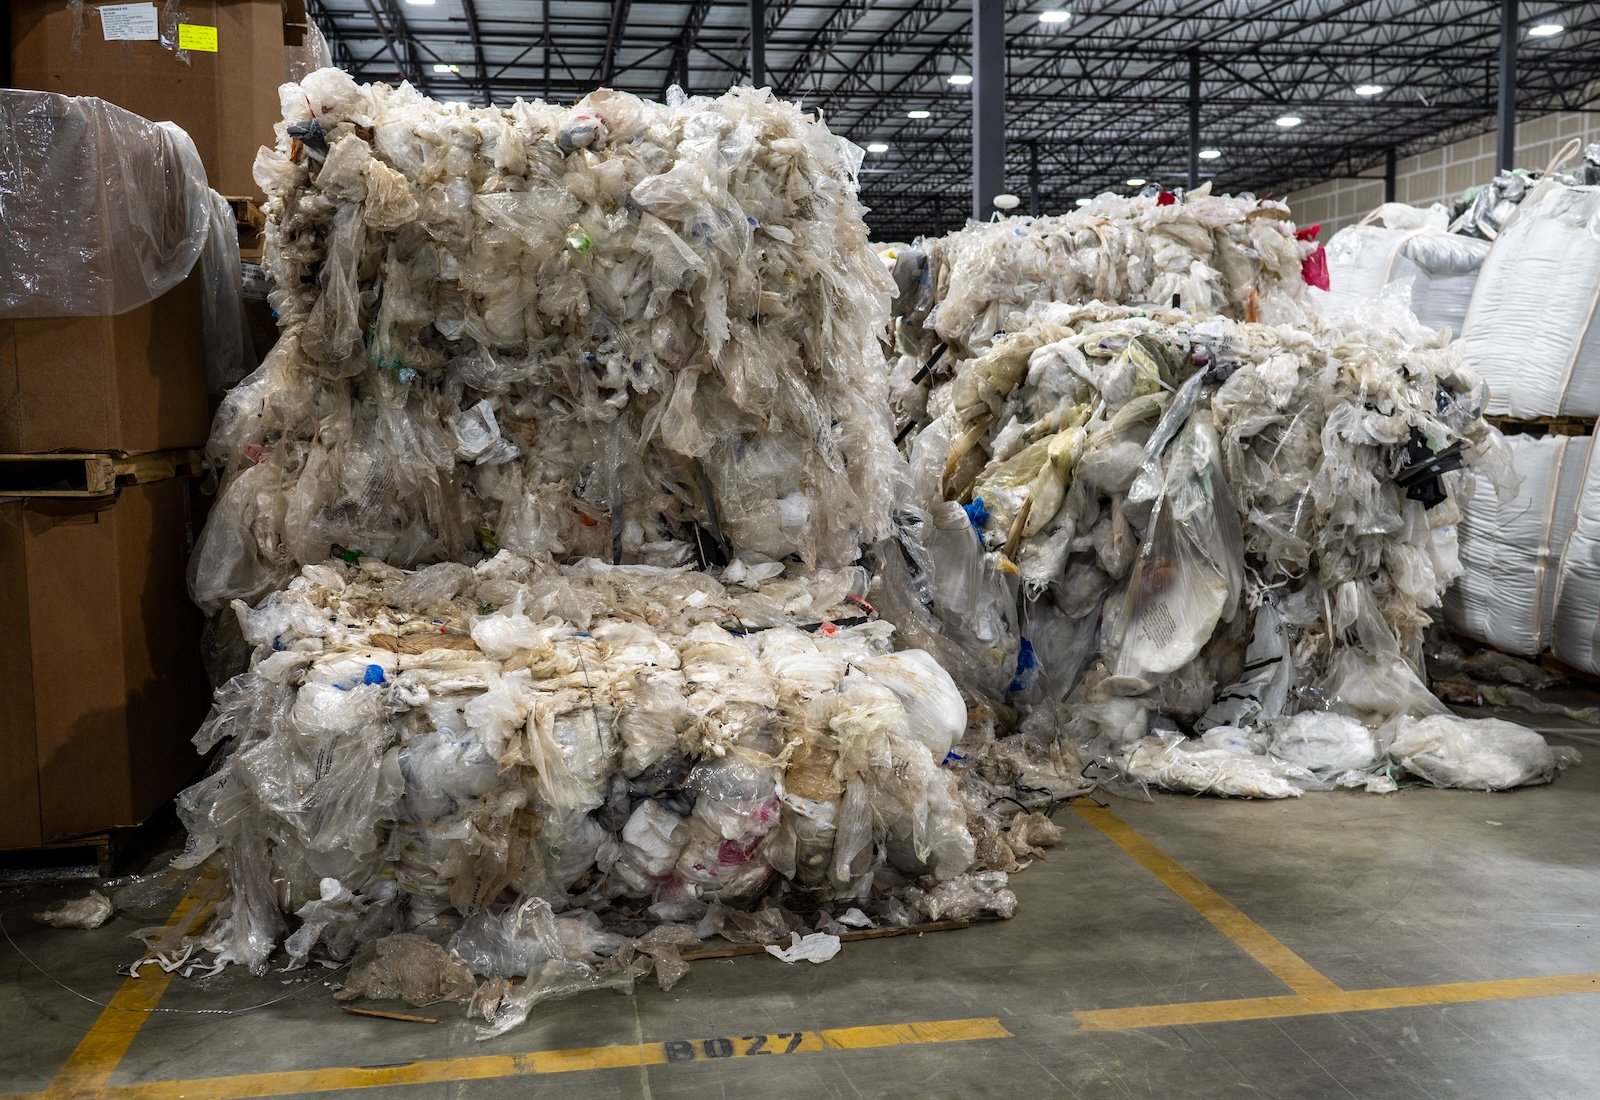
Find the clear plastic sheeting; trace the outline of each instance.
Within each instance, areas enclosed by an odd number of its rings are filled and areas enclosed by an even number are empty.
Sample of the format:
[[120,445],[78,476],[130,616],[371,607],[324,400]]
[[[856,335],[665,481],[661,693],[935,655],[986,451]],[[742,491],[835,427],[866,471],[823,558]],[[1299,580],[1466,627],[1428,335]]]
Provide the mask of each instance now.
[[283,88],[278,145],[260,154],[255,172],[269,196],[266,263],[284,336],[259,370],[231,393],[219,413],[208,454],[225,479],[199,550],[193,595],[211,611],[235,598],[256,599],[333,554],[358,552],[399,565],[476,560],[497,550],[663,564],[797,556],[816,565],[841,566],[887,532],[903,467],[891,440],[879,339],[892,284],[868,242],[854,181],[861,153],[797,107],[752,88],[660,104],[605,90],[569,108],[535,101],[478,109],[429,101],[409,86],[362,85],[329,68]]
[[155,123],[99,99],[5,88],[0,95],[0,318],[114,315],[159,298],[190,274],[206,242],[212,215],[205,171],[189,135],[172,125]]
[[1592,443],[1591,437],[1513,435],[1506,439],[1509,458],[1522,483],[1516,499],[1501,502],[1483,478],[1470,496],[1459,526],[1459,548],[1463,572],[1445,597],[1445,621],[1459,634],[1509,653],[1535,657],[1550,648],[1556,622],[1556,590],[1584,487]]
[[1570,415],[1590,418],[1600,414],[1600,226],[1600,186],[1574,186],[1550,178],[1535,186],[1499,235],[1484,262],[1461,333],[1466,363],[1490,385],[1487,412],[1524,418]]
[[38,922],[57,928],[95,929],[106,923],[114,913],[114,907],[111,899],[98,891],[91,891],[87,896],[62,901],[36,914],[35,918]]
[[141,307],[173,289],[201,265],[208,387],[219,395],[244,374],[237,231],[229,205],[207,186],[205,171],[190,136],[173,124],[152,122],[100,99],[0,88],[0,319],[115,315]]
[[[1336,785],[1393,791],[1396,764],[1382,730],[1394,719],[1445,713],[1420,676],[1423,633],[1449,584],[1461,573],[1456,534],[1471,492],[1510,507],[1518,484],[1502,438],[1481,418],[1482,387],[1449,342],[1385,296],[1357,315],[1276,326],[1195,317],[1177,310],[1047,304],[1033,307],[983,354],[960,362],[933,404],[944,410],[911,446],[914,484],[967,516],[982,554],[976,564],[956,565],[973,541],[928,556],[927,576],[958,567],[970,576],[960,593],[997,583],[1015,594],[1016,668],[1002,700],[1025,714],[1022,726],[1135,782],[1241,797],[1279,797]],[[945,590],[927,584],[920,596],[936,618]],[[974,697],[987,685],[963,681]]]
[[1390,753],[1403,768],[1435,786],[1482,790],[1499,790],[1551,782],[1561,769],[1581,759],[1576,749],[1553,749],[1539,734],[1510,722],[1494,718],[1468,719],[1449,714],[1416,719],[1397,720]]
[[992,752],[993,726],[973,728],[952,679],[922,651],[891,649],[892,626],[860,611],[866,572],[732,567],[717,575],[681,568],[531,561],[504,551],[474,567],[448,562],[410,573],[369,559],[312,566],[256,606],[233,606],[253,655],[250,669],[222,687],[196,747],[225,750],[217,768],[177,800],[189,837],[179,867],[217,866],[230,886],[213,921],[190,940],[208,959],[261,972],[281,947],[291,966],[356,959],[342,995],[468,1001],[492,1034],[514,1025],[542,1001],[595,988],[626,988],[653,969],[664,987],[683,977],[681,949],[719,931],[743,942],[789,944],[797,912],[904,926],[954,911],[1010,915],[1016,899],[981,876],[1060,835],[1001,794],[1024,780]]

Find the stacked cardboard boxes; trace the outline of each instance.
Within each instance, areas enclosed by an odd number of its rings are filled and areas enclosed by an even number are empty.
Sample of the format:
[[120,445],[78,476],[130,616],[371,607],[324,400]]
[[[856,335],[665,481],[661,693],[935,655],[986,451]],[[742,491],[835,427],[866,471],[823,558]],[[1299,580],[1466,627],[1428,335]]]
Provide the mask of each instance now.
[[174,121],[192,136],[206,169],[211,187],[227,196],[260,196],[250,172],[258,147],[273,144],[272,126],[282,117],[276,94],[306,47],[308,29],[303,0],[187,0],[183,5],[108,3],[71,4],[64,0],[10,0],[9,13],[9,86],[105,99],[154,121]]
[[[0,179],[10,196],[9,219],[0,225],[0,249],[16,277],[0,285],[0,423],[0,850],[64,842],[139,824],[191,779],[198,764],[188,740],[209,703],[198,647],[201,619],[186,595],[187,560],[194,530],[196,449],[204,445],[209,426],[200,264],[152,300],[123,309],[124,295],[107,294],[123,312],[96,315],[70,295],[74,285],[106,285],[126,250],[127,205],[82,206],[83,188],[48,186],[50,166],[69,162],[75,171],[118,172],[119,159],[51,157],[53,113],[0,112],[20,129],[0,134],[14,153]],[[169,189],[116,187],[112,179],[105,190],[152,206],[153,222],[180,198]],[[126,149],[163,138],[161,131],[136,120],[125,124]],[[51,287],[47,300],[89,316],[41,316],[41,295],[28,288]],[[67,225],[51,249],[37,245],[37,225]],[[100,141],[96,128],[70,127],[63,131]]]

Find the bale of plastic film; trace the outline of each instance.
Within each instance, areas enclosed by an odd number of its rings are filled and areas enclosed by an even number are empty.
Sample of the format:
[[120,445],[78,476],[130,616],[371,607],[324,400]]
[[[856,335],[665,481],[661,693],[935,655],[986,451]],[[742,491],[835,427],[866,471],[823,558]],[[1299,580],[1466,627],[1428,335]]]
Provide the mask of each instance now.
[[222,406],[209,453],[223,480],[216,521],[204,535],[194,595],[209,610],[260,596],[304,566],[349,553],[404,566],[471,559],[502,547],[571,560],[587,556],[660,564],[739,554],[839,567],[886,533],[902,467],[892,441],[879,343],[893,284],[869,246],[855,184],[861,153],[796,106],[752,89],[659,104],[603,90],[570,107],[520,100],[505,108],[434,103],[409,86],[364,85],[327,68],[284,87],[277,145],[260,153],[256,175],[269,196],[265,265],[283,332],[278,349]]
[[[911,923],[932,918],[1013,855],[978,849],[977,836],[996,837],[1011,818],[966,795],[960,764],[970,716],[956,683],[927,652],[893,649],[894,626],[860,610],[860,572],[736,565],[720,573],[586,560],[564,566],[503,551],[472,566],[448,562],[409,572],[367,557],[309,566],[258,604],[234,603],[252,667],[223,686],[196,746],[224,751],[214,771],[178,799],[189,839],[179,865],[216,868],[230,886],[213,919],[190,938],[207,960],[263,971],[281,949],[289,966],[354,961],[351,994],[468,1001],[493,1031],[511,1026],[549,997],[629,984],[655,967],[665,985],[682,978],[684,936],[753,914],[776,939],[859,908],[872,922]],[[996,887],[968,897],[970,912],[1010,915],[1016,899]]]
[[1285,204],[1248,195],[1213,196],[1209,183],[1185,194],[1165,193],[1125,197],[1107,193],[1068,213],[1044,217],[1014,217],[973,224],[942,238],[923,241],[935,301],[926,325],[962,355],[984,350],[998,332],[1012,329],[1011,316],[1035,302],[1176,304],[1195,313],[1287,322],[1301,317],[1305,284],[1301,266],[1317,246],[1298,237]]
[[[1463,566],[1457,537],[1470,499],[1512,508],[1518,480],[1502,437],[1482,419],[1483,388],[1442,333],[1422,327],[1394,295],[1348,313],[1292,325],[1242,322],[1167,309],[1042,304],[1013,317],[1010,331],[981,354],[958,360],[943,410],[912,446],[913,484],[970,520],[972,561],[959,586],[936,584],[939,563],[926,536],[914,544],[921,602],[935,621],[956,605],[970,617],[971,594],[991,580],[1016,593],[1017,614],[995,621],[1011,632],[1016,669],[1003,697],[1030,730],[1048,730],[1123,779],[1222,793],[1278,796],[1333,782],[1391,791],[1400,766],[1377,731],[1397,717],[1423,717],[1444,711],[1420,677],[1421,635]],[[1299,716],[1332,715],[1343,741],[1280,738],[1282,759],[1272,755],[1274,733]],[[1218,731],[1201,746],[1184,734]]]

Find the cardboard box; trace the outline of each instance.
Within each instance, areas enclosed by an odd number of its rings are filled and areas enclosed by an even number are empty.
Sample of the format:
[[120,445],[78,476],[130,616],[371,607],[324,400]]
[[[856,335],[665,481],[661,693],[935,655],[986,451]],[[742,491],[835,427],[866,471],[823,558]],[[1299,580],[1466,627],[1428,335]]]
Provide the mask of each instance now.
[[0,320],[0,452],[101,451],[144,452],[203,446],[209,432],[199,268],[182,283],[150,304],[117,316]]
[[190,478],[173,478],[127,488],[108,506],[43,500],[0,502],[0,698],[0,848],[29,847],[141,823],[194,777],[201,763],[189,741],[207,713],[209,694],[199,654],[201,616],[188,600],[185,581],[190,541]]
[[[216,30],[216,52],[189,48],[186,61],[160,40],[107,41],[97,2],[75,10],[63,0],[10,0],[10,86],[104,99],[155,121],[173,120],[192,136],[207,170],[210,186],[225,195],[261,196],[250,173],[258,146],[274,144],[273,125],[281,119],[277,89],[288,77],[287,49],[298,48],[304,36],[303,15],[296,16],[283,0],[184,0],[182,23]],[[178,28],[162,24],[162,33],[173,37]],[[166,5],[156,3],[158,18],[166,18]]]

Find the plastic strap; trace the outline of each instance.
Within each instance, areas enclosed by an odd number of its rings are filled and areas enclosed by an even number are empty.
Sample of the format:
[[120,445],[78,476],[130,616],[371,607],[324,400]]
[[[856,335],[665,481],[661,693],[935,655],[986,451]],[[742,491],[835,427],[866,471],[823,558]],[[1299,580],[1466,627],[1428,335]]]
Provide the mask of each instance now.
[[1544,623],[1544,596],[1550,558],[1550,543],[1555,513],[1560,496],[1569,437],[1550,437],[1557,440],[1557,454],[1552,467],[1547,506],[1536,552],[1534,575],[1535,574],[1533,630],[1537,653],[1543,651]]
[[1588,308],[1582,324],[1575,335],[1571,350],[1563,374],[1556,411],[1556,415],[1565,415],[1568,391],[1578,358],[1584,346],[1595,319],[1597,309],[1600,305],[1600,283],[1597,283],[1591,294]]
[[1560,149],[1551,159],[1546,166],[1542,174],[1542,178],[1547,178],[1564,165],[1582,148],[1582,140],[1578,138],[1573,138]]

